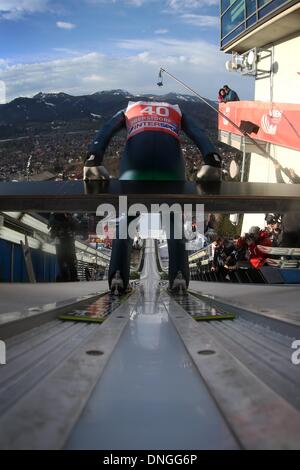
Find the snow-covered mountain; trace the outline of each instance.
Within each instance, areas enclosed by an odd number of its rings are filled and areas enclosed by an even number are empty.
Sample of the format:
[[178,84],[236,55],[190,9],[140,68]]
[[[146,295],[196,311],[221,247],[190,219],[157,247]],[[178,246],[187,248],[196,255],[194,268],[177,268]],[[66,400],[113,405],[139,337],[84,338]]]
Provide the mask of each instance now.
[[126,108],[128,101],[136,101],[140,100],[155,101],[166,101],[173,104],[177,103],[183,111],[188,113],[196,120],[208,128],[215,129],[217,121],[216,114],[211,110],[196,97],[190,95],[171,93],[164,95],[133,95],[125,90],[112,90],[108,91],[101,91],[90,95],[74,96],[64,93],[39,93],[31,98],[20,97],[6,104],[0,105],[0,138],[6,136],[8,128],[13,135],[13,128],[25,131],[26,127],[34,125],[34,127],[47,123],[65,122],[72,123],[73,128],[76,128],[76,123],[84,121],[98,124],[109,118],[120,109]]

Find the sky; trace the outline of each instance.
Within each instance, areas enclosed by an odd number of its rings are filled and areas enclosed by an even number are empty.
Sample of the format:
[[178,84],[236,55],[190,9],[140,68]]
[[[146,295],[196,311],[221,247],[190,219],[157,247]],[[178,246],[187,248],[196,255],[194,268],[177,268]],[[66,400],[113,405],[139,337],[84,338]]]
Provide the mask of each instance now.
[[226,83],[238,92],[241,99],[253,99],[254,79],[225,71],[225,63],[230,57],[219,50],[220,33],[219,0],[0,0],[0,82],[0,102],[8,101],[20,96],[32,96],[39,92],[63,92],[78,95],[113,89],[124,89],[134,94],[149,93],[159,94],[173,92],[187,92],[169,78],[165,78],[163,90],[156,86],[160,66],[164,68],[185,82],[203,96],[216,100],[219,88]]

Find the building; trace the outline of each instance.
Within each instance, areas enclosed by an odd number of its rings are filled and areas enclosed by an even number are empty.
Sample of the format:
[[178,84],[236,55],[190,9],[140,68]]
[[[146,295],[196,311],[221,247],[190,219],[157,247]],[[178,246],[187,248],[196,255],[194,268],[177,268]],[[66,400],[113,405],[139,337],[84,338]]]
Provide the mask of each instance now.
[[[255,77],[255,98],[253,102],[245,101],[220,104],[220,110],[238,125],[243,121],[256,125],[256,133],[252,132],[251,137],[257,139],[261,149],[256,147],[223,118],[219,119],[219,140],[243,151],[245,156],[251,154],[248,178],[250,182],[276,182],[274,159],[284,168],[291,168],[300,176],[300,55],[300,2],[292,0],[221,0],[221,50],[232,55],[228,67],[232,70]],[[263,215],[245,215],[243,230],[247,230],[250,225],[263,225]],[[283,180],[287,183],[291,182],[282,171]]]

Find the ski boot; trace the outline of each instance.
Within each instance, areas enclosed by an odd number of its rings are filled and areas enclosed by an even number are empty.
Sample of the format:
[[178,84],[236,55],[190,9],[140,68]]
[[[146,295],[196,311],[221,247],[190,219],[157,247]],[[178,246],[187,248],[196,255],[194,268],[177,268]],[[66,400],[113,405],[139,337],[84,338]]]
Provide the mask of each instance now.
[[186,293],[187,289],[187,285],[186,280],[185,280],[181,271],[178,271],[177,275],[173,282],[172,288],[171,289],[173,293],[176,292],[180,294],[178,295],[182,295]]
[[118,269],[112,279],[110,288],[113,295],[122,295],[124,291],[124,283],[121,277],[120,272]]

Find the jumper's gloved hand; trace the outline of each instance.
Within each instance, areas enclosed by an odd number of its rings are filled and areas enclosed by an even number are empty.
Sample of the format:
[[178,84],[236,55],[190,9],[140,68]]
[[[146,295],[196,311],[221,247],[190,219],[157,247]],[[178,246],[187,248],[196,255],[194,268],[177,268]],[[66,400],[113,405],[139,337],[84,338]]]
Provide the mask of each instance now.
[[106,168],[102,165],[97,164],[97,160],[96,156],[92,154],[91,156],[90,154],[84,164],[83,179],[84,180],[109,180],[110,176]]
[[197,175],[197,182],[220,182],[222,178],[221,161],[221,157],[216,153],[212,153],[206,155],[204,159],[204,164],[201,168]]

